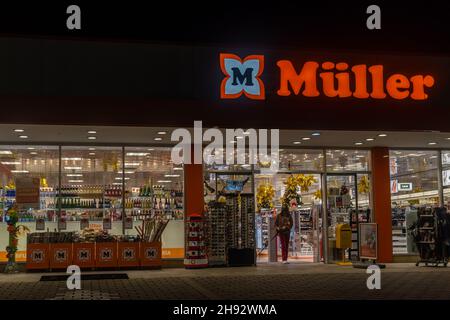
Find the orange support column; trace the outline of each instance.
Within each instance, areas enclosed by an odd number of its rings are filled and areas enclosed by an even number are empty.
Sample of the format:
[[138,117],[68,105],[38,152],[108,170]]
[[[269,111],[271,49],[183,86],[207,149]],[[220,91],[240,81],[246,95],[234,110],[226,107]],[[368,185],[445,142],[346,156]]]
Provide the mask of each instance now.
[[203,164],[184,164],[184,184],[185,218],[194,214],[198,214],[203,215],[204,206],[203,183]]
[[392,244],[392,227],[390,183],[389,156],[389,149],[384,147],[375,147],[371,149],[372,171],[372,181],[373,203],[374,220],[378,225],[378,257],[377,262],[386,263],[392,262],[393,249]]

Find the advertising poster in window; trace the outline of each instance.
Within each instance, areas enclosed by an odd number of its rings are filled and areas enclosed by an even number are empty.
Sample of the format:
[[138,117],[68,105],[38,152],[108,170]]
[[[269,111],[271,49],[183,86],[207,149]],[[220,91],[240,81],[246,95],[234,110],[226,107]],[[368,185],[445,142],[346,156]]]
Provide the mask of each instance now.
[[19,177],[15,179],[16,187],[16,203],[20,209],[39,209],[40,203],[40,178],[24,177]]
[[359,236],[360,234],[359,240],[360,258],[365,259],[377,260],[377,223],[359,223]]

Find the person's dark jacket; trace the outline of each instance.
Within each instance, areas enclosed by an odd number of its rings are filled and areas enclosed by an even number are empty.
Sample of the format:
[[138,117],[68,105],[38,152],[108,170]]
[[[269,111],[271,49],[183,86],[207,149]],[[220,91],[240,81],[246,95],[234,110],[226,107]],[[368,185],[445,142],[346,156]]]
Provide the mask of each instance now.
[[287,214],[280,213],[276,218],[275,223],[276,228],[279,233],[284,234],[289,234],[292,228],[293,224],[293,220],[290,214],[289,213]]

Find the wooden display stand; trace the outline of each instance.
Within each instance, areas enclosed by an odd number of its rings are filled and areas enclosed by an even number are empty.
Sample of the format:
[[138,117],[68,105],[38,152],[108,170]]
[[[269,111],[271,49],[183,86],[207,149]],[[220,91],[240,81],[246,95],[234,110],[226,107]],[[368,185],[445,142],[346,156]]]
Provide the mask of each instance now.
[[26,267],[28,270],[35,269],[48,269],[50,265],[49,262],[49,244],[31,243],[27,245],[27,256]]
[[117,253],[117,249],[118,245],[117,242],[97,242],[96,245],[95,266],[101,268],[115,268],[118,266]]
[[81,268],[94,268],[95,266],[95,243],[74,243],[73,246],[73,265],[77,265]]
[[140,245],[140,265],[143,267],[150,267],[161,268],[162,266],[162,262],[161,258],[162,248],[161,242],[141,242]]
[[118,266],[121,267],[139,267],[140,265],[140,250],[139,242],[119,242],[118,245]]
[[50,269],[66,269],[70,265],[72,265],[72,243],[55,243],[49,245],[49,251]]

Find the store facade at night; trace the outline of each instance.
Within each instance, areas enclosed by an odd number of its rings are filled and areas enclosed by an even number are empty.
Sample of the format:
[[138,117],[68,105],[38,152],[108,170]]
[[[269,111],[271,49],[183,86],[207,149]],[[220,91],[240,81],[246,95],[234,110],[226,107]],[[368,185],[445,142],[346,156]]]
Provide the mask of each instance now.
[[[4,216],[8,207],[17,201],[19,187],[38,177],[38,203],[22,208],[19,221],[34,232],[60,230],[62,217],[65,231],[80,231],[82,224],[94,230],[108,229],[111,234],[134,235],[142,220],[158,211],[170,220],[162,236],[162,259],[178,264],[185,256],[185,219],[208,210],[209,202],[232,193],[231,183],[241,183],[239,197],[254,214],[247,231],[246,249],[258,251],[264,247],[263,211],[257,200],[259,191],[268,186],[274,191],[274,208],[278,210],[289,179],[294,175],[310,181],[307,187],[299,190],[301,200],[292,237],[291,258],[311,262],[333,262],[339,260],[336,250],[335,225],[349,222],[349,214],[353,209],[358,221],[375,222],[378,226],[377,262],[390,262],[417,255],[408,234],[408,217],[420,207],[450,206],[450,147],[448,58],[410,55],[373,55],[368,53],[296,51],[272,49],[189,46],[117,42],[13,38],[0,38],[0,102],[3,108],[0,124],[0,150],[2,221],[0,225],[0,259],[4,260],[7,234]],[[193,129],[194,121],[202,121],[203,128],[234,129],[279,129],[280,156],[278,173],[264,173],[264,163],[237,165],[220,165],[212,163],[176,165],[171,159],[172,131],[177,128]],[[215,233],[207,240],[225,248],[227,234]],[[18,260],[26,258],[26,237],[19,239]],[[267,261],[263,253],[257,261]],[[232,140],[246,139],[245,134]]]

